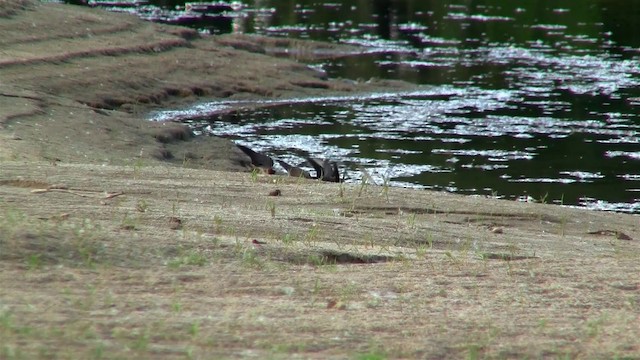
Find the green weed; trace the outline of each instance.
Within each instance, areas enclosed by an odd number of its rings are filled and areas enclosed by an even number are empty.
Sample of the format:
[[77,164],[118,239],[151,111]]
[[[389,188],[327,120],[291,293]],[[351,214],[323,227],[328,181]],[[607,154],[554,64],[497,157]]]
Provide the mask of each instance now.
[[268,211],[269,211],[272,218],[275,218],[276,214],[276,205],[274,201],[268,201],[266,207]]
[[168,268],[176,269],[184,266],[203,266],[209,263],[209,259],[203,254],[194,249],[192,249],[174,258],[167,263]]

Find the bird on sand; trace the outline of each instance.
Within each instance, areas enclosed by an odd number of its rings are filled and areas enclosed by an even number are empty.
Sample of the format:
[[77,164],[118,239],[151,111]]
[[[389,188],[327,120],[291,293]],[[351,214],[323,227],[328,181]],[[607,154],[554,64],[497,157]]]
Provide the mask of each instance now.
[[291,177],[302,177],[307,179],[311,179],[312,177],[308,171],[304,170],[300,167],[291,165],[281,160],[277,160],[280,165],[284,168]]
[[313,167],[316,171],[316,178],[323,181],[332,182],[341,182],[340,175],[337,163],[332,161],[322,159],[314,158],[308,158],[307,160]]
[[245,146],[238,144],[235,145],[250,158],[253,167],[259,169],[265,173],[270,174],[275,174],[275,170],[273,168],[274,162],[272,158],[264,154],[255,151]]

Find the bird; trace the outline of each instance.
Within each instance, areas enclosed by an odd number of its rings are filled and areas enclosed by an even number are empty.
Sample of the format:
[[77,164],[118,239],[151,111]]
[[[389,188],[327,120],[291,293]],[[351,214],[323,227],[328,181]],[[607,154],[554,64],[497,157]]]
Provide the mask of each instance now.
[[316,178],[323,181],[332,182],[341,182],[340,175],[337,163],[332,161],[315,158],[307,158],[307,160],[313,167],[316,171]]
[[300,167],[291,165],[281,160],[277,160],[280,165],[286,170],[289,175],[289,176],[296,177],[302,177],[307,179],[311,179],[312,177],[308,171],[304,170]]
[[254,168],[257,168],[264,172],[268,174],[275,174],[275,170],[273,168],[274,162],[272,158],[264,154],[256,152],[248,147],[238,144],[235,145],[249,157]]

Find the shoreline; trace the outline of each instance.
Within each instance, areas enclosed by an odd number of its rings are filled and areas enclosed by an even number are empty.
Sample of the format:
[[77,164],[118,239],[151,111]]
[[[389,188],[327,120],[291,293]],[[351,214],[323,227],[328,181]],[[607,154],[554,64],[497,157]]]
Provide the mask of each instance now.
[[[285,41],[247,35],[201,36],[194,30],[142,21],[131,15],[110,13],[104,10],[69,5],[47,4],[24,0],[24,8],[15,11],[1,23],[3,53],[0,57],[0,71],[3,81],[0,85],[0,124],[2,140],[0,159],[23,159],[71,162],[131,163],[141,159],[152,164],[167,162],[174,165],[237,171],[246,171],[229,141],[217,138],[195,139],[174,134],[180,126],[169,123],[151,123],[146,120],[147,114],[154,110],[180,107],[215,99],[250,101],[376,92],[385,89],[408,89],[413,85],[390,81],[357,82],[329,79],[322,73],[292,59],[281,58],[281,49],[291,46],[303,49],[305,53],[291,55],[295,57],[313,58],[315,49],[322,49],[319,56],[326,57],[332,49],[334,56],[341,56],[358,48],[294,40]],[[68,137],[74,139],[72,148],[66,146]],[[157,134],[168,141],[161,143],[155,140]],[[46,137],[41,136],[41,127],[46,125]]]
[[0,3],[0,210],[0,358],[342,358],[634,358],[640,356],[637,340],[640,242],[640,216],[402,188],[327,182],[247,173],[245,157],[226,139],[190,136],[184,125],[146,121],[149,111],[214,99],[248,100],[359,94],[412,88],[406,83],[378,81],[360,83],[331,79],[291,59],[277,58],[276,45],[299,47],[313,57],[312,48],[336,46],[238,35],[201,37],[191,30],[144,22],[132,16],[81,7],[25,1]]

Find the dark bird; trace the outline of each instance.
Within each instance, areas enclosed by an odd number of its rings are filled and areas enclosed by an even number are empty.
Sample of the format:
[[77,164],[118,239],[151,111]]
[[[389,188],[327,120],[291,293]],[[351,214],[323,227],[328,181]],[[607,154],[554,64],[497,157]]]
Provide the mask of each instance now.
[[256,152],[249,148],[240,144],[236,144],[237,147],[249,157],[254,168],[257,168],[264,172],[268,174],[275,174],[275,170],[273,168],[274,162],[272,158],[264,154]]
[[281,160],[277,160],[280,165],[284,168],[291,177],[301,177],[309,179],[313,178],[312,177],[309,172],[304,170],[300,167],[291,165]]
[[323,181],[334,182],[341,182],[340,175],[337,163],[332,161],[315,158],[308,158],[307,160],[313,167],[316,171],[316,178]]

